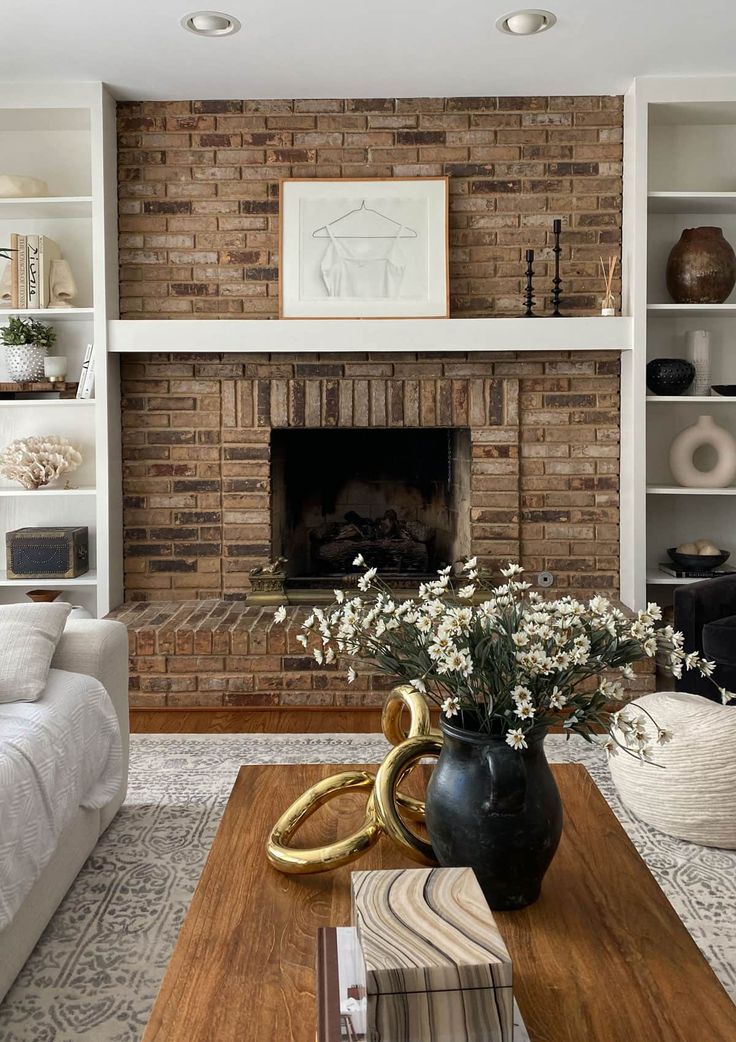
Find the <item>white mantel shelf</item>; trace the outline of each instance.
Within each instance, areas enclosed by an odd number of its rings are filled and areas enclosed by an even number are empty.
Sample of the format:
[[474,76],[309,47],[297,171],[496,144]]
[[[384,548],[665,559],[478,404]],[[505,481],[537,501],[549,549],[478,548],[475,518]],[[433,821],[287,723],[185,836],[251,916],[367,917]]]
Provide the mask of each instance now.
[[631,351],[633,326],[629,317],[541,318],[508,318],[345,320],[116,320],[108,322],[108,351],[115,353],[228,353],[292,353],[441,351],[452,352]]

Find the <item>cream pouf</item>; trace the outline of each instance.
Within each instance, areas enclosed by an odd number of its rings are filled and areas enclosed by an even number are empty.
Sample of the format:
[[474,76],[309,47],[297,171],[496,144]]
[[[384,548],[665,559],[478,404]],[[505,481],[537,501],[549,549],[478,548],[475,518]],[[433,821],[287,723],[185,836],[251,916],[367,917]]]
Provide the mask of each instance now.
[[644,764],[621,750],[608,759],[612,777],[624,805],[640,819],[667,834],[707,846],[736,850],[736,707],[724,706],[697,695],[680,692],[661,692],[646,695],[634,701],[622,712],[626,715],[635,714],[637,707],[642,707],[654,718],[657,726],[672,733],[672,740],[663,745],[656,744],[656,728],[646,716],[648,733],[652,735],[654,746],[653,761],[660,765]]

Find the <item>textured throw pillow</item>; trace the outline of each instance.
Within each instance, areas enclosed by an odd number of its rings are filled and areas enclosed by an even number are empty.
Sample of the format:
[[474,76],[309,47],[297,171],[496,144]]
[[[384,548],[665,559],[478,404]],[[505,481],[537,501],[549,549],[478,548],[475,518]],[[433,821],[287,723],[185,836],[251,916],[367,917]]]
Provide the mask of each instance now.
[[35,701],[44,690],[52,658],[60,639],[71,608],[69,604],[16,604],[0,606],[0,703],[20,701]]

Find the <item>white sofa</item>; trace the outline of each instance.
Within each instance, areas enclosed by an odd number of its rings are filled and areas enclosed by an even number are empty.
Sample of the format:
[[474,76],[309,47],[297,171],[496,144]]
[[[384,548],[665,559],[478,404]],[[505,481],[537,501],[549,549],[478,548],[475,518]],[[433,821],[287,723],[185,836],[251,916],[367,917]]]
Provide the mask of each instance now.
[[61,834],[51,861],[45,867],[12,920],[0,933],[0,1001],[5,995],[82,866],[121,805],[126,792],[129,742],[128,705],[128,644],[126,627],[118,622],[99,620],[69,621],[58,645],[51,665],[53,669],[89,675],[99,680],[109,694],[120,724],[123,752],[123,774],[119,790],[102,809],[79,808],[77,814]]

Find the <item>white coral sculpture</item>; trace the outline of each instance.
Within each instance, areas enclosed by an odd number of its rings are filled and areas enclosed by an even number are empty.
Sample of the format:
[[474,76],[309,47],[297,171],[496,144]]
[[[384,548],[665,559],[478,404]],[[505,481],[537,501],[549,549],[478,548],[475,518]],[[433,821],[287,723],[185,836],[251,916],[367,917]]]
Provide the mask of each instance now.
[[0,454],[0,475],[11,480],[19,482],[26,490],[34,490],[46,485],[65,473],[76,469],[82,462],[82,454],[65,438],[58,435],[47,435],[16,440],[9,444]]

